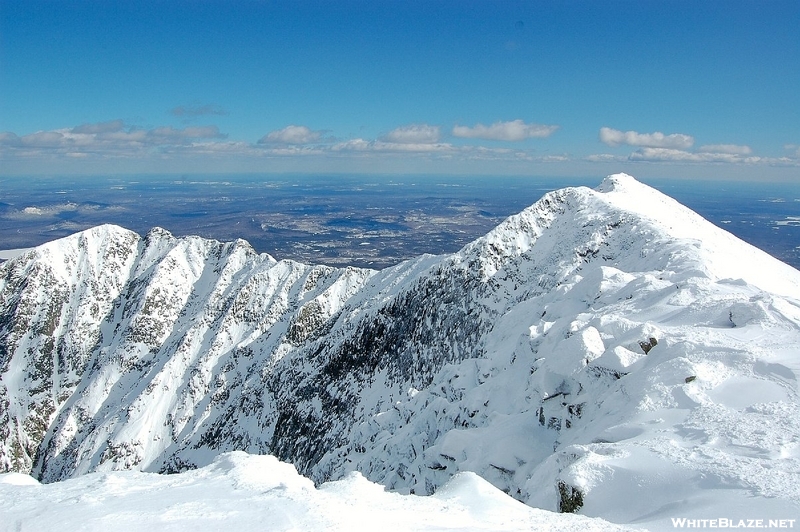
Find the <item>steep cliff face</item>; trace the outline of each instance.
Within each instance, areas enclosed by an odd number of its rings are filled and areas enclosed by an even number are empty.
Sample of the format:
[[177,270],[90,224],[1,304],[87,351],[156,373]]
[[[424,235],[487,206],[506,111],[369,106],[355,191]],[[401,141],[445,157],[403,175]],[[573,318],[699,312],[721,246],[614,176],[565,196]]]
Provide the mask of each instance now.
[[139,236],[119,228],[104,226],[42,246],[7,264],[0,271],[0,335],[0,370],[3,374],[0,389],[0,427],[3,443],[0,459],[4,468],[28,472],[55,415],[69,399],[84,375],[93,353],[102,342],[101,324],[109,318],[116,301],[129,281],[132,267],[138,253]]
[[[472,470],[522,501],[550,509],[578,510],[602,516],[601,502],[626,496],[622,487],[613,496],[598,487],[645,470],[683,479],[685,493],[703,489],[703,475],[725,475],[741,492],[786,498],[798,491],[788,481],[800,471],[797,381],[800,358],[800,273],[715,227],[672,200],[624,175],[615,175],[595,190],[580,188],[557,190],[452,256],[424,256],[383,271],[314,267],[255,254],[244,241],[226,244],[195,238],[177,239],[159,229],[142,238],[118,227],[103,226],[44,246],[0,266],[0,463],[4,470],[29,471],[46,482],[94,471],[121,469],[174,472],[208,465],[221,452],[236,450],[277,455],[318,482],[341,478],[354,469],[394,490],[429,494],[459,471]],[[769,483],[759,480],[759,471],[773,455],[782,457]],[[657,483],[651,485],[656,503],[667,504]]]

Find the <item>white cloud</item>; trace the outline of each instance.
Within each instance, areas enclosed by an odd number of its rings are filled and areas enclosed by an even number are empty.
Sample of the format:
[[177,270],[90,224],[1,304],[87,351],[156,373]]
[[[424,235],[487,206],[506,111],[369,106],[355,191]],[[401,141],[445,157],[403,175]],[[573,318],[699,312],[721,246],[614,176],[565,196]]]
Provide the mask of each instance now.
[[682,149],[690,148],[694,143],[694,139],[692,136],[683,134],[675,134],[665,135],[661,132],[647,133],[639,133],[635,131],[627,131],[625,132],[606,127],[602,127],[599,134],[600,140],[607,145],[614,147],[624,144],[634,146],[639,146],[651,148]]
[[381,138],[382,141],[393,143],[408,144],[434,144],[440,141],[440,127],[423,124],[412,124],[405,126],[399,127],[391,131]]
[[800,166],[800,160],[784,157],[771,157],[749,156],[745,157],[740,155],[725,153],[689,152],[678,150],[647,148],[643,148],[631,154],[629,159],[633,161],[662,162],[707,163],[728,163],[765,166],[780,167],[789,167]]
[[307,144],[320,141],[323,132],[317,131],[313,131],[305,126],[290,125],[282,129],[273,131],[261,138],[258,142],[260,144]]
[[627,161],[629,157],[619,155],[607,154],[593,154],[586,157],[585,156],[585,160],[592,162],[615,162],[615,163]]
[[700,146],[697,150],[698,152],[713,153],[720,153],[736,155],[749,155],[752,153],[752,149],[748,146],[744,145],[724,144],[715,144],[711,145],[706,145]]
[[54,148],[61,147],[67,139],[62,131],[40,131],[38,132],[20,137],[21,144],[26,147],[41,148]]
[[475,138],[487,140],[520,141],[529,138],[541,138],[548,137],[558,129],[558,126],[554,125],[526,124],[523,120],[517,119],[517,120],[505,122],[496,122],[489,126],[478,124],[472,127],[464,126],[454,126],[452,132],[453,136],[464,138]]
[[[601,135],[606,141],[638,146],[631,155],[600,153],[576,159],[564,154],[539,153],[531,149],[520,149],[483,143],[453,144],[441,141],[441,127],[418,123],[399,127],[376,139],[357,138],[339,142],[331,138],[323,138],[325,132],[294,125],[267,134],[259,142],[231,141],[213,125],[178,128],[171,126],[145,128],[129,125],[118,119],[108,121],[22,135],[0,131],[0,156],[4,161],[30,165],[45,161],[58,165],[68,160],[107,161],[130,160],[189,161],[248,161],[251,165],[270,158],[270,164],[302,164],[274,161],[304,158],[337,161],[385,161],[397,162],[404,159],[442,164],[449,160],[456,164],[469,164],[473,161],[519,164],[538,163],[563,164],[570,161],[587,163],[724,164],[800,167],[800,148],[797,144],[786,145],[786,158],[753,157],[750,146],[730,144],[707,144],[695,149],[638,145],[642,144],[691,145],[694,139],[686,135],[643,134],[602,128]],[[517,120],[485,126],[479,124],[473,127],[456,126],[452,131],[468,138],[484,138],[494,140],[515,140],[551,134],[558,126],[541,126]]]
[[[405,155],[419,160],[490,161],[544,161],[543,157],[535,157],[527,151],[476,145],[459,146],[437,141],[441,134],[440,127],[423,124],[414,124],[398,128],[378,139],[356,138],[341,142],[321,138],[324,132],[310,130],[303,126],[291,126],[268,134],[257,143],[225,140],[227,135],[222,134],[216,126],[194,126],[182,128],[163,126],[146,129],[128,125],[119,119],[110,121],[19,136],[12,132],[0,132],[0,157],[14,157],[17,161],[30,160],[107,160],[124,158],[143,161],[155,156],[161,161],[177,160],[199,156],[210,157],[216,160],[252,160],[260,158],[294,158],[327,157],[339,159],[360,159],[387,160]],[[563,160],[559,156],[545,158],[553,162]]]
[[19,137],[11,132],[0,133],[0,149],[7,153],[13,153],[21,157],[62,156],[73,158],[84,158],[92,155],[104,157],[119,157],[140,156],[150,150],[161,150],[190,145],[200,141],[216,141],[228,137],[215,126],[199,126],[177,129],[170,126],[160,127],[147,130],[126,126],[121,119],[48,131],[41,131]]
[[375,141],[373,144],[375,151],[394,152],[415,152],[419,153],[448,152],[453,151],[454,147],[448,143],[430,143],[424,142],[420,143],[400,142],[391,142]]
[[[607,154],[595,154],[587,156],[583,160],[596,163],[610,163],[623,164],[627,162],[636,162],[674,164],[727,164],[781,167],[800,166],[800,160],[787,157],[780,158],[752,156],[748,147],[735,145],[706,145],[695,151],[665,148],[642,147],[627,156]],[[700,151],[714,149],[718,151]]]
[[565,155],[548,155],[537,159],[543,162],[557,163],[570,161],[570,157]]
[[473,161],[479,161],[483,162],[492,161],[517,163],[523,161],[528,161],[538,163],[561,163],[571,160],[568,156],[559,154],[542,156],[535,156],[526,150],[469,145],[459,146],[448,143],[412,143],[388,142],[381,140],[368,140],[357,138],[335,144],[329,147],[328,153],[332,154],[358,156],[364,158],[373,157],[377,160],[381,157],[402,154],[430,160]]
[[177,143],[163,144],[145,147],[144,153],[150,152],[157,153],[159,157],[164,157],[176,155],[185,155],[190,157],[196,155],[219,156],[258,156],[263,155],[263,150],[260,150],[250,143],[238,141],[202,140],[203,139]]
[[333,145],[331,149],[334,151],[369,151],[374,143],[361,138],[357,138],[342,142]]
[[[727,164],[784,167],[800,165],[800,160],[789,157],[765,157],[752,155],[753,150],[748,145],[726,144],[711,144],[703,145],[694,150],[690,150],[683,148],[669,147],[670,143],[679,146],[691,147],[694,139],[690,136],[677,134],[666,136],[661,133],[641,134],[633,131],[623,132],[604,127],[600,131],[600,137],[603,142],[612,145],[626,144],[642,146],[628,156],[605,154],[589,155],[583,159],[592,162],[612,162],[619,163],[630,162],[700,164]],[[795,148],[795,145],[784,145],[787,150]],[[645,145],[659,143],[666,146]]]
[[376,140],[370,141],[359,138],[338,143],[332,146],[331,150],[337,152],[344,152],[348,151],[361,152],[387,153],[392,152],[417,153],[437,153],[452,152],[456,149],[449,143],[410,142],[411,134],[405,138],[406,142],[389,142],[382,140]]
[[697,153],[674,149],[666,148],[654,148],[646,147],[638,150],[630,155],[629,159],[633,161],[666,162],[680,162],[707,163],[724,162],[728,163],[745,162],[758,162],[759,158],[744,158],[737,154],[701,152]]
[[117,131],[98,134],[94,138],[101,141],[125,143],[142,143],[146,141],[150,132],[143,129],[131,129],[128,131]]
[[21,140],[17,135],[12,132],[0,132],[0,146],[17,146],[21,145]]

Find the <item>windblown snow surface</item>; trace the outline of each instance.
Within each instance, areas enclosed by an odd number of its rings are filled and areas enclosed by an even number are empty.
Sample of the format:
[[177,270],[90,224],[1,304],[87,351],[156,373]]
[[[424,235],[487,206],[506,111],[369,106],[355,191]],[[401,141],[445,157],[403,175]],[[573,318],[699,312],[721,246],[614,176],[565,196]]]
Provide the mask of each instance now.
[[[713,225],[671,199],[622,173],[607,177],[597,189],[572,188],[555,191],[452,256],[425,256],[382,271],[304,265],[256,254],[245,242],[223,243],[195,238],[177,238],[157,228],[143,238],[119,227],[103,226],[38,247],[0,266],[0,465],[8,473],[0,478],[0,528],[78,528],[213,527],[229,522],[254,529],[352,528],[353,523],[400,529],[607,529],[620,525],[670,531],[684,519],[730,524],[795,525],[800,512],[800,273]],[[593,519],[547,513],[513,501],[552,512],[576,512]]]
[[459,472],[433,495],[428,497],[391,493],[357,473],[351,473],[342,480],[329,482],[316,489],[312,481],[297,474],[295,468],[270,456],[256,456],[237,451],[220,455],[210,466],[177,475],[130,472],[94,473],[54,484],[40,485],[31,477],[16,473],[0,475],[1,507],[5,516],[0,526],[2,530],[117,530],[149,532],[167,530],[233,530],[237,531],[310,530],[356,531],[365,530],[526,530],[548,532],[588,532],[625,529],[603,520],[568,514],[560,514],[524,506],[473,473]]

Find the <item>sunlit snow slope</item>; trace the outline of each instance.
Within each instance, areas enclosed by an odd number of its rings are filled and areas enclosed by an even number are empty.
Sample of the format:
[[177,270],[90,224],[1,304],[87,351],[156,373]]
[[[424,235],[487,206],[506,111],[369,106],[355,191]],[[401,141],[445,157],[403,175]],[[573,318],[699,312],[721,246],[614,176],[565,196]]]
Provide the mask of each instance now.
[[211,465],[190,472],[168,476],[134,472],[94,473],[64,482],[41,485],[30,477],[15,473],[0,474],[0,531],[35,530],[40,532],[69,530],[130,532],[175,531],[334,531],[349,532],[363,530],[400,531],[419,530],[577,532],[621,531],[626,529],[596,518],[554,513],[528,507],[512,499],[472,473],[458,473],[432,497],[392,494],[355,472],[341,480],[327,483],[316,489],[311,481],[298,475],[294,468],[269,456],[256,456],[235,452],[219,455]]
[[800,273],[716,227],[664,195],[623,174],[608,177],[597,189],[571,188],[553,192],[452,256],[425,256],[382,271],[307,266],[254,253],[245,242],[226,244],[195,238],[177,239],[159,229],[142,238],[119,227],[103,226],[40,247],[0,266],[0,463],[5,470],[27,472],[47,483],[90,472],[127,469],[174,473],[207,465],[225,451],[277,455],[317,482],[340,479],[355,471],[400,493],[431,494],[460,471],[473,471],[520,501],[549,510],[575,511],[621,523],[671,529],[670,517],[789,518],[800,514],[800,417],[797,381],[800,370]]

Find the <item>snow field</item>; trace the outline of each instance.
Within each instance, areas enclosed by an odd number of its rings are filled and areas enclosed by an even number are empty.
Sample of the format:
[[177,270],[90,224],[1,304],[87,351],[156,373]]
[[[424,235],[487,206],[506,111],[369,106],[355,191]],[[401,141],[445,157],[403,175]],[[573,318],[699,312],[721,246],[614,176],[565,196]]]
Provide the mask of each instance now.
[[572,515],[557,514],[528,507],[512,499],[472,473],[459,473],[434,496],[424,497],[392,493],[354,473],[341,480],[324,484],[317,489],[311,481],[297,474],[295,468],[270,456],[256,456],[235,452],[221,455],[210,465],[194,471],[169,476],[132,472],[94,473],[54,484],[42,485],[27,475],[8,473],[0,475],[0,531],[35,530],[46,532],[63,530],[86,531],[115,530],[122,532],[213,530],[265,531],[316,530],[350,531],[357,530],[524,531],[583,532],[620,530],[624,529],[601,520]]

